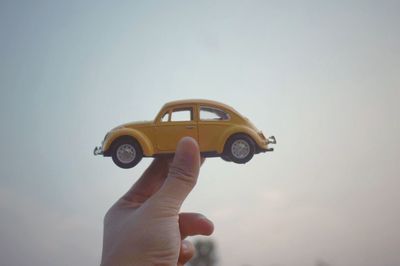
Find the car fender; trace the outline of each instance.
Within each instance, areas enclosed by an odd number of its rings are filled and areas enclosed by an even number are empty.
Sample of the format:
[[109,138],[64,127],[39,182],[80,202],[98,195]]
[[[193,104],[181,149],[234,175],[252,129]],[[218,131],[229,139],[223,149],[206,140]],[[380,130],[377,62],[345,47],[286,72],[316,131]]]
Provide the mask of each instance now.
[[148,137],[144,134],[138,130],[130,128],[121,128],[110,132],[103,144],[103,150],[107,153],[111,146],[114,141],[119,138],[124,136],[128,136],[134,138],[140,145],[142,149],[144,157],[145,156],[150,156],[154,155],[154,147],[152,143]]
[[221,135],[218,143],[220,143],[217,152],[221,154],[224,151],[225,145],[227,141],[232,135],[239,134],[245,134],[251,137],[254,141],[257,146],[262,147],[264,143],[263,142],[261,138],[258,134],[258,133],[249,127],[245,126],[235,126],[237,125],[230,127],[224,131]]

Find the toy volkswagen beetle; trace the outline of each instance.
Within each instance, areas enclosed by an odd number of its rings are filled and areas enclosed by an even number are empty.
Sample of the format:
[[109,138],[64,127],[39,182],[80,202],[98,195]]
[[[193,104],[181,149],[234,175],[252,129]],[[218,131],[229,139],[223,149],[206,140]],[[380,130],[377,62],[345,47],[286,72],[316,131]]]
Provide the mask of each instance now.
[[226,161],[230,161],[241,164],[248,162],[256,153],[273,151],[268,144],[277,144],[274,136],[267,138],[248,120],[230,106],[212,100],[180,100],[167,103],[163,106],[153,121],[127,123],[115,128],[106,134],[101,146],[94,148],[94,155],[111,156],[115,164],[122,168],[131,168],[138,164],[143,157],[153,157],[161,155],[174,153],[178,142],[183,136],[190,136],[198,142],[201,154],[205,157],[214,157],[219,156]]

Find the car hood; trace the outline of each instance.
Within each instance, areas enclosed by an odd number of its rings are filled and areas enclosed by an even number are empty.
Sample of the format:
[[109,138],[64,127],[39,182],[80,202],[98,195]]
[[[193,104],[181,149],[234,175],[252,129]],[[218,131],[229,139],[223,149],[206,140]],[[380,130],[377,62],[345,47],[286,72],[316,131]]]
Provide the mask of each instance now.
[[131,122],[123,124],[113,129],[114,130],[122,128],[138,128],[151,126],[153,123],[153,121],[138,121],[134,122]]

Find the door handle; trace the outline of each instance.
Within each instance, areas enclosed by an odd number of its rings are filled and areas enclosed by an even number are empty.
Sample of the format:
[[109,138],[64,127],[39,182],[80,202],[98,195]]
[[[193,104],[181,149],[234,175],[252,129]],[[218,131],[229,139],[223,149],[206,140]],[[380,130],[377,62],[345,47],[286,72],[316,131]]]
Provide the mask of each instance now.
[[188,125],[190,126],[186,126],[186,129],[194,129],[196,127],[194,126]]

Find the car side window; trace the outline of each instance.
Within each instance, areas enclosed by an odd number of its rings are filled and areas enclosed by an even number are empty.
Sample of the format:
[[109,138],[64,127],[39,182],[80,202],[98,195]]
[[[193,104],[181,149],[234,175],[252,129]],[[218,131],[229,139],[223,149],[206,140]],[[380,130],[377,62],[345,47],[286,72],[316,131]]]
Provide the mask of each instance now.
[[183,108],[178,108],[173,110],[171,114],[171,121],[176,122],[188,121],[192,121],[193,119],[193,108],[189,107],[185,107]]
[[169,112],[168,110],[167,112],[164,112],[166,113],[162,116],[161,121],[162,122],[168,122],[169,120],[169,115],[170,117]]
[[229,115],[225,112],[219,109],[210,107],[202,106],[200,108],[200,120],[207,121],[214,121],[229,120]]

